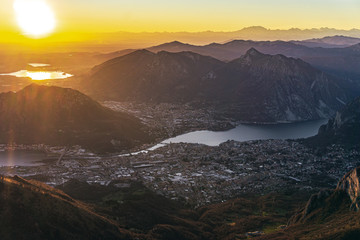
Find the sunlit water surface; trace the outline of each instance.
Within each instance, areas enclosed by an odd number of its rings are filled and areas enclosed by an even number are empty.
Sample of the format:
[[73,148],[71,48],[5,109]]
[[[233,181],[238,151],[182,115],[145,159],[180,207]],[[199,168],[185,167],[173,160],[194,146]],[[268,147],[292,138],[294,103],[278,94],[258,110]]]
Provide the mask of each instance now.
[[47,67],[52,66],[50,64],[38,63],[28,63],[28,65],[29,65],[36,68],[39,67]]
[[59,71],[35,71],[21,70],[16,72],[10,73],[6,73],[0,74],[1,75],[13,76],[18,77],[26,78],[30,78],[33,80],[49,80],[60,79],[64,79],[74,76],[71,74]]

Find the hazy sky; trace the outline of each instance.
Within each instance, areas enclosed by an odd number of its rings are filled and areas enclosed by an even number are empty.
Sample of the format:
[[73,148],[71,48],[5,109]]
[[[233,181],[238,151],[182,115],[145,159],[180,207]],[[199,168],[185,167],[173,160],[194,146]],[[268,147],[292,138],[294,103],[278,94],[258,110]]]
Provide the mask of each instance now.
[[[56,15],[58,32],[75,31],[92,31],[97,32],[130,31],[138,32],[143,31],[203,31],[207,30],[220,31],[228,31],[237,30],[249,26],[259,25],[269,28],[287,29],[295,27],[299,28],[328,27],[348,29],[353,28],[360,28],[360,0],[183,0],[179,1],[175,0],[46,0],[52,7]],[[17,28],[13,13],[13,0],[0,0],[0,31],[13,31]]]

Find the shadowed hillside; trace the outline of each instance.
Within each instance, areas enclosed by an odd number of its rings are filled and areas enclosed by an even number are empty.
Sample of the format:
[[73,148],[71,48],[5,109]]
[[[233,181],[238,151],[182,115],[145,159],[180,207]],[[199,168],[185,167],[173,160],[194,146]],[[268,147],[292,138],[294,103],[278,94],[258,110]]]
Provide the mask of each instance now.
[[3,143],[22,143],[27,144],[42,143],[52,145],[79,145],[97,151],[115,151],[130,148],[149,140],[144,127],[138,119],[127,114],[114,112],[102,106],[98,103],[85,95],[75,90],[56,87],[50,87],[33,84],[16,93],[12,92],[0,94],[0,141]]
[[178,102],[191,101],[197,96],[201,96],[201,89],[205,86],[198,80],[203,76],[213,69],[223,65],[224,63],[211,57],[207,57],[190,52],[174,53],[165,52],[163,51],[155,54],[146,50],[139,50],[127,55],[113,59],[93,68],[91,78],[84,80],[84,86],[92,96],[102,99],[123,101],[127,100],[165,102]]
[[359,195],[360,191],[359,186],[359,168],[356,168],[348,173],[340,180],[336,189],[332,190],[323,190],[318,193],[311,196],[304,208],[303,208],[290,219],[288,227],[284,231],[280,231],[272,234],[266,235],[257,239],[266,240],[304,239],[333,240],[351,240],[360,239],[360,223],[359,219],[360,215],[359,208]]
[[20,240],[24,239],[82,239],[86,240],[93,239],[135,239],[135,234],[120,229],[111,221],[97,214],[87,205],[73,199],[67,195],[60,191],[38,182],[25,180],[17,176],[13,177],[1,177],[0,182],[0,238],[4,240],[16,239]]
[[336,114],[335,118],[330,119],[326,125],[321,126],[317,135],[305,140],[308,145],[317,146],[326,146],[332,144],[339,144],[349,146],[358,146],[360,143],[360,98],[356,98],[339,111]]
[[289,58],[282,55],[268,55],[251,48],[245,55],[228,63],[221,62],[213,58],[200,55],[190,52],[171,53],[163,51],[155,54],[146,50],[140,50],[121,57],[110,60],[94,68],[89,79],[82,80],[86,89],[91,96],[105,100],[129,101],[176,102],[191,102],[195,105],[210,106],[215,106],[226,115],[230,115],[238,120],[256,122],[296,121],[317,119],[330,117],[347,102],[350,94],[337,84],[340,80],[324,73],[299,59]]

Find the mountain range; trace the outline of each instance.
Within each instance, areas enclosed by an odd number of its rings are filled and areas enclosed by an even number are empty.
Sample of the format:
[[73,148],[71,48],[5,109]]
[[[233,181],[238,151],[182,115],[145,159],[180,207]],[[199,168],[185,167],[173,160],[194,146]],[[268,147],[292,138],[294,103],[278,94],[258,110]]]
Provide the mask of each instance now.
[[113,59],[93,68],[91,76],[84,79],[82,85],[86,86],[85,92],[96,98],[104,100],[129,101],[184,102],[191,102],[195,104],[211,104],[223,109],[230,108],[226,111],[240,120],[266,122],[311,120],[332,116],[341,106],[349,100],[348,93],[337,83],[341,81],[314,68],[300,59],[289,58],[282,55],[266,55],[252,48],[241,57],[227,63],[216,59],[191,52],[172,53],[164,51],[156,53],[145,50],[139,50],[118,58]]
[[[205,45],[196,45],[184,43],[176,41],[166,43],[147,48],[147,50],[155,53],[163,51],[178,53],[184,51],[189,51],[206,56],[210,56],[219,60],[228,62],[240,57],[246,53],[249,49],[254,48],[263,53],[275,55],[280,54],[290,57],[299,58],[328,73],[336,75],[343,79],[342,85],[355,94],[360,94],[360,64],[360,53],[359,49],[360,43],[360,38],[336,35],[322,38],[293,41],[282,41],[278,40],[274,41],[235,40],[227,41],[224,43],[213,43]],[[137,50],[135,49],[127,49],[120,51],[98,55],[97,58],[102,60],[123,56]]]
[[116,151],[130,148],[141,144],[149,139],[145,126],[136,118],[124,113],[116,112],[104,107],[89,97],[75,90],[57,87],[49,87],[32,84],[17,92],[0,93],[0,139],[1,143],[10,144],[34,144],[43,143],[51,145],[80,145],[95,151]]
[[194,44],[208,44],[212,42],[225,42],[234,39],[240,39],[262,41],[274,41],[278,40],[289,41],[296,40],[301,41],[316,38],[321,38],[329,36],[336,36],[336,35],[353,37],[356,38],[360,38],[360,29],[355,29],[345,30],[330,28],[324,28],[302,29],[297,28],[285,29],[270,29],[260,26],[251,26],[235,31],[226,31],[218,32],[214,31],[192,32],[149,32],[137,33],[125,32],[111,33],[99,38],[105,39],[107,43],[113,43],[115,38],[118,42],[122,38],[122,44],[144,48],[147,45],[156,45],[160,42],[168,42],[174,40],[188,42]]
[[300,41],[290,41],[294,43],[295,43],[309,47],[313,47],[332,48],[342,48],[349,47],[356,44],[360,43],[360,38],[349,37],[347,36],[335,35],[337,36],[329,36],[321,38],[317,38]]
[[[242,40],[234,40],[223,44],[213,43],[208,45],[198,46],[182,43],[177,41],[163,44],[149,48],[149,50],[154,52],[163,51],[175,52],[190,51],[207,56],[211,56],[224,61],[231,61],[244,55],[249,49],[254,48],[263,53],[270,54],[281,54],[290,57],[299,58],[324,71],[338,76],[344,79],[343,84],[349,89],[360,93],[360,50],[360,43],[345,47],[335,47],[331,48],[325,47],[309,47],[304,42],[300,43],[280,41],[264,41]],[[325,41],[332,42],[328,39],[322,39]],[[331,39],[336,42],[336,37]]]

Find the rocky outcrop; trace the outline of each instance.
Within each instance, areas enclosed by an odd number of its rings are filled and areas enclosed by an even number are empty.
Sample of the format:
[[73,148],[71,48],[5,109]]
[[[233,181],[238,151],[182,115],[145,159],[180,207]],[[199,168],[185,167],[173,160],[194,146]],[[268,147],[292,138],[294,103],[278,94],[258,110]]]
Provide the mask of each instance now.
[[306,205],[306,206],[297,213],[291,217],[288,223],[288,225],[304,222],[312,215],[318,210],[324,206],[325,204],[326,199],[333,193],[333,190],[325,189],[323,189],[317,193],[312,195],[311,196]]
[[336,190],[340,190],[345,191],[350,198],[351,202],[351,204],[350,208],[354,210],[358,211],[360,207],[360,184],[359,180],[360,176],[360,167],[358,167],[346,174],[340,181],[337,186]]
[[336,113],[336,117],[329,120],[327,124],[320,127],[319,131],[317,135],[305,141],[313,145],[318,146],[325,146],[331,144],[352,145],[356,145],[360,144],[360,97],[358,97],[345,106],[343,109]]
[[360,167],[358,167],[344,175],[344,177],[339,181],[337,186],[335,190],[326,189],[322,190],[318,193],[312,195],[308,201],[305,207],[298,212],[289,219],[288,225],[292,225],[300,223],[307,223],[311,222],[315,220],[322,221],[334,215],[349,211],[349,209],[353,211],[358,211],[360,206]]

